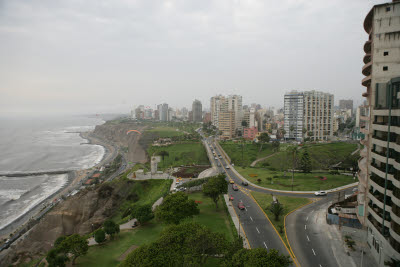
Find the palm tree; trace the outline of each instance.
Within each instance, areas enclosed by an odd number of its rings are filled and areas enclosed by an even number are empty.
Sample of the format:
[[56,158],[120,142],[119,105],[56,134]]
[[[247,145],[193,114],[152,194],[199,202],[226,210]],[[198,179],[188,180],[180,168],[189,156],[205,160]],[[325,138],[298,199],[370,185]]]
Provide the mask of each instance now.
[[268,209],[269,209],[272,214],[274,214],[275,218],[275,221],[279,221],[279,216],[283,214],[284,209],[282,205],[278,202],[275,202],[271,204]]

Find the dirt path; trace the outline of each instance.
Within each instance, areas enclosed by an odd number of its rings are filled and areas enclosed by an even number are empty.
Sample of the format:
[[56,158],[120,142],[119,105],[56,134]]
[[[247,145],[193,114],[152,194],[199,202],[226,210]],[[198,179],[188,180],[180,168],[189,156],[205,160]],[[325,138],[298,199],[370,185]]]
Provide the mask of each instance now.
[[256,160],[251,163],[250,166],[253,167],[259,162],[269,158],[275,155],[277,152],[274,153],[270,155]]
[[118,259],[118,261],[123,261],[129,254],[131,252],[140,246],[134,245],[133,245],[122,254],[120,256]]

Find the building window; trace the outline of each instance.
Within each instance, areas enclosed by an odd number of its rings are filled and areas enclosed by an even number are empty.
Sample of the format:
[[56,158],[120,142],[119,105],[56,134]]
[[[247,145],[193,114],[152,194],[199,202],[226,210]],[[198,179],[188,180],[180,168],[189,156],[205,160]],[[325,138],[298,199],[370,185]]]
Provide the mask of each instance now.
[[384,56],[388,56],[389,54],[389,52],[388,51],[384,51]]
[[383,71],[387,71],[388,70],[388,66],[383,66]]
[[391,9],[391,7],[386,7],[386,12],[389,12]]

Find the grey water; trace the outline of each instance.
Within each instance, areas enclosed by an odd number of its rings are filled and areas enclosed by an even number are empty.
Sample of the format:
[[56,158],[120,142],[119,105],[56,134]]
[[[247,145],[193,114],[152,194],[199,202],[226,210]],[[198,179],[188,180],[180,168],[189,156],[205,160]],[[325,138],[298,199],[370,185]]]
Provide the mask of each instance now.
[[87,140],[80,137],[79,133],[91,130],[96,126],[105,123],[101,118],[94,116],[71,116],[25,117],[0,117],[0,229],[2,229],[42,202],[65,185],[68,180],[68,174],[24,176],[1,176],[1,174],[44,172],[66,170],[77,170],[90,168],[101,161],[105,151],[103,147],[98,145],[87,144]]

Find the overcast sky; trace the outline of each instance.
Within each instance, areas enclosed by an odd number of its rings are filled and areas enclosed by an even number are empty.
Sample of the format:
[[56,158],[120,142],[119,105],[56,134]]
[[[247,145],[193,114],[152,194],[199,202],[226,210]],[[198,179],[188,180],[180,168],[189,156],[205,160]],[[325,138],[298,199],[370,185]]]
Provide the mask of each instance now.
[[373,5],[390,1],[342,0],[329,1],[321,0],[199,0],[193,1],[107,0],[0,0],[0,110],[1,114],[17,112],[41,113],[78,112],[129,112],[130,107],[142,104],[150,106],[165,102],[174,107],[190,106],[195,97],[203,102],[203,106],[209,107],[209,98],[216,94],[242,94],[244,104],[258,103],[264,106],[283,107],[283,93],[292,90],[317,90],[333,93],[336,99],[351,98],[358,102],[362,101],[361,73],[364,43],[368,37],[363,28],[364,18]]

